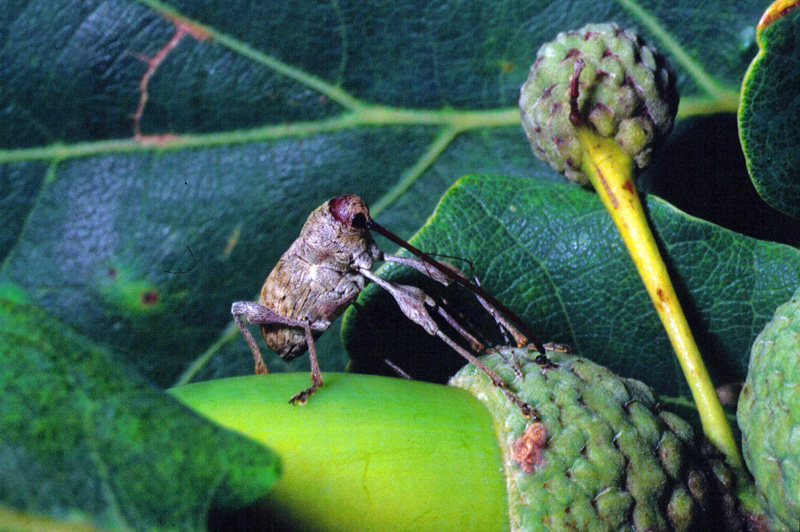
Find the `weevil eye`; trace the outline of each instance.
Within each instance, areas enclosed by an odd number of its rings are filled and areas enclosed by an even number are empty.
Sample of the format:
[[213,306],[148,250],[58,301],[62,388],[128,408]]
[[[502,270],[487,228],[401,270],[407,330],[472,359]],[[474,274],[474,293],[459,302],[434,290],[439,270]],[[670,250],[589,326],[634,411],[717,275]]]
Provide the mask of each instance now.
[[361,229],[366,228],[367,223],[367,219],[364,214],[359,212],[353,217],[352,221],[351,226],[357,229]]
[[369,209],[362,199],[354,195],[342,195],[331,199],[329,202],[329,209],[334,219],[349,229],[362,229],[366,228],[369,217]]

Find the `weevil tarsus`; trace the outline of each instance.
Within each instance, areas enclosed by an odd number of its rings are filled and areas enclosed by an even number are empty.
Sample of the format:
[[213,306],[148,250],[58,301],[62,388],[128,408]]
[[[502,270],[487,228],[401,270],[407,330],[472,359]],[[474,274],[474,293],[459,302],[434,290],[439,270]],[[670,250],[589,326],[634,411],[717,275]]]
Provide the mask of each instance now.
[[292,396],[289,401],[290,404],[305,404],[308,398],[319,388],[324,385],[318,362],[311,326],[308,322],[304,328],[308,347],[311,369],[311,376],[312,386]]

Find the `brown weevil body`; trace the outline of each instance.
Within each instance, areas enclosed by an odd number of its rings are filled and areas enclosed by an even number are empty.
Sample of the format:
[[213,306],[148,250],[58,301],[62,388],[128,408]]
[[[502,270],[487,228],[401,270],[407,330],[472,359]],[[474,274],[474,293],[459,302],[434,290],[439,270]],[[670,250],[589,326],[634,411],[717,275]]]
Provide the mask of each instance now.
[[[374,261],[396,262],[413,268],[445,285],[455,282],[473,291],[482,305],[519,346],[527,345],[529,337],[540,352],[545,351],[529,332],[518,318],[467,278],[461,271],[451,265],[439,262],[392,234],[371,219],[367,205],[356,195],[342,195],[331,199],[313,211],[305,222],[300,235],[283,255],[265,281],[258,302],[234,302],[231,310],[236,322],[254,354],[257,374],[268,372],[258,347],[245,322],[260,325],[266,344],[286,360],[292,360],[308,350],[310,355],[312,386],[294,395],[289,402],[301,404],[323,384],[318,364],[314,342],[355,299],[368,282],[373,282],[390,292],[406,316],[431,334],[439,337],[470,362],[476,365],[521,408],[532,415],[532,409],[506,388],[505,382],[471,353],[449,338],[432,318],[426,307],[436,311],[479,352],[484,347],[460,326],[449,314],[419,288],[389,282],[370,272]],[[369,230],[374,230],[415,254],[418,258],[402,257],[383,253],[374,242]]]

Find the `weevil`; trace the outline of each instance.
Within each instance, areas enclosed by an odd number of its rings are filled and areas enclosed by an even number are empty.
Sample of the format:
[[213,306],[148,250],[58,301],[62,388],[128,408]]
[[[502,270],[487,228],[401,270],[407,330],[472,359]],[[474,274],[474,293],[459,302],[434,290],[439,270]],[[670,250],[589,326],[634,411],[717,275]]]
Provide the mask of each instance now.
[[[342,195],[330,199],[310,214],[299,236],[282,256],[264,282],[257,302],[234,302],[231,309],[234,319],[254,355],[256,374],[263,374],[268,372],[260,351],[245,322],[259,325],[266,344],[288,362],[308,351],[310,356],[312,385],[290,398],[290,404],[303,404],[323,383],[318,363],[314,342],[353,302],[368,282],[373,282],[388,291],[408,318],[445,342],[467,360],[478,367],[513,401],[527,414],[532,415],[533,410],[510,390],[500,376],[444,333],[427,310],[432,309],[464,337],[476,352],[483,351],[483,345],[471,335],[443,308],[419,288],[390,282],[370,272],[376,261],[395,262],[415,269],[443,285],[458,284],[472,291],[483,306],[520,347],[532,343],[542,354],[545,350],[522,321],[452,265],[438,261],[385,229],[371,218],[367,204],[356,195]],[[383,253],[371,237],[370,229],[412,252],[417,258],[405,257]]]

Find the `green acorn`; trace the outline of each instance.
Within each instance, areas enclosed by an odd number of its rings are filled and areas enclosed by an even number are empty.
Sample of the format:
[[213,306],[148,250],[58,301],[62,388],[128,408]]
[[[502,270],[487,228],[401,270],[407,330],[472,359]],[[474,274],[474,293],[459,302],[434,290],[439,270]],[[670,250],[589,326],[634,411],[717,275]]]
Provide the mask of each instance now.
[[578,75],[577,111],[604,137],[613,137],[640,169],[647,165],[654,149],[671,130],[678,105],[675,75],[665,58],[631,30],[621,28],[615,24],[590,24],[578,30],[560,33],[555,40],[541,47],[520,94],[519,104],[522,114],[522,124],[536,156],[573,181],[583,184],[589,183],[582,170],[583,150],[575,135],[574,116],[571,120],[570,81],[574,74]]
[[672,413],[659,411],[656,395],[647,385],[635,380],[623,378],[588,360],[555,351],[543,356],[526,348],[502,348],[480,359],[504,378],[510,388],[538,412],[539,419],[528,419],[477,367],[468,364],[449,383],[467,390],[484,403],[493,416],[494,426],[503,454],[507,485],[511,530],[520,532],[581,530],[678,531],[713,529],[738,530],[741,526],[732,492],[737,489],[734,475],[717,456],[709,461],[709,446],[701,446],[690,425]]
[[737,419],[741,430],[744,459],[754,477],[759,499],[765,510],[778,522],[772,523],[772,529],[797,531],[800,527],[800,289],[791,300],[779,307],[773,317],[756,339],[752,348],[747,378],[738,402]]

